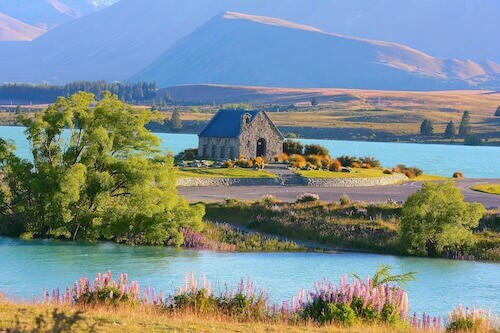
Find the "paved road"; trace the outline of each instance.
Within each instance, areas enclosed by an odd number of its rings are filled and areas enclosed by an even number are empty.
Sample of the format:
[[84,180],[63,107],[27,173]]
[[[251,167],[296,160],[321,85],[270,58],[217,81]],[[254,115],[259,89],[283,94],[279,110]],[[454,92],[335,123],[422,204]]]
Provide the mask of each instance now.
[[[348,195],[352,201],[379,202],[384,202],[390,199],[397,201],[403,201],[410,195],[419,189],[422,183],[418,182],[409,182],[401,185],[357,188],[335,188],[295,186],[284,187],[274,186],[262,186],[222,187],[193,187],[179,188],[180,194],[186,197],[189,201],[194,202],[200,201],[209,202],[217,202],[227,198],[231,198],[247,200],[255,200],[260,199],[263,195],[270,194],[283,201],[292,201],[296,200],[297,196],[304,193],[314,193],[319,195],[322,201],[338,201],[343,194]],[[465,196],[465,200],[471,202],[479,202],[488,207],[500,207],[500,196],[492,195],[473,191],[468,188],[474,185],[486,183],[500,183],[499,179],[469,179],[456,181],[457,185]]]

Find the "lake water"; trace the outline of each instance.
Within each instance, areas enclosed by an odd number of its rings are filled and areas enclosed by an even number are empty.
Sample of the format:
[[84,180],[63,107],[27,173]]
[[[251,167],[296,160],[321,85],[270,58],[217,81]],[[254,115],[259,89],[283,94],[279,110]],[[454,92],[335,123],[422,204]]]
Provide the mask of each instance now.
[[352,253],[327,254],[309,253],[222,253],[158,247],[135,247],[111,243],[83,244],[44,240],[25,241],[0,237],[0,289],[6,296],[25,299],[42,294],[44,288],[68,287],[81,276],[94,277],[97,272],[104,272],[110,269],[116,274],[127,273],[143,287],[148,285],[169,293],[182,284],[186,274],[193,272],[200,278],[204,275],[215,285],[223,289],[226,284],[230,286],[236,285],[240,278],[250,277],[257,287],[266,289],[274,300],[287,300],[303,288],[312,289],[313,283],[326,277],[336,282],[345,273],[357,273],[362,276],[372,275],[380,263],[391,264],[399,271],[403,264],[407,271],[419,271],[416,282],[412,282],[408,289],[412,311],[423,312],[444,316],[454,306],[461,304],[491,309],[495,312],[500,311],[500,264],[438,259],[412,258],[383,255]]
[[[477,147],[457,145],[420,144],[349,141],[299,139],[302,143],[307,144],[318,143],[328,148],[332,156],[348,155],[363,156],[373,156],[381,161],[384,166],[391,167],[397,164],[403,164],[419,167],[429,174],[441,175],[450,177],[456,171],[462,171],[467,178],[500,178],[500,147],[488,146]],[[197,147],[198,141],[197,136],[193,134],[173,134],[157,133],[162,140],[162,147],[176,153],[188,148]],[[19,156],[26,157],[30,155],[29,146],[23,134],[24,127],[0,126],[0,138],[13,140],[17,147]]]

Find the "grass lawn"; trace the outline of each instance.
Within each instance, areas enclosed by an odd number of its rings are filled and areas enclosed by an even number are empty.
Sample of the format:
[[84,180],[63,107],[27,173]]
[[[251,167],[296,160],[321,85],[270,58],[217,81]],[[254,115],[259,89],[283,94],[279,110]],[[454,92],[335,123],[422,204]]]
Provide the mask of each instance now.
[[233,168],[229,169],[225,168],[180,168],[177,175],[181,178],[277,178],[277,176],[265,170],[244,169],[240,168]]
[[500,195],[500,184],[482,184],[480,185],[476,185],[470,188],[472,189],[472,190],[485,193],[491,194]]
[[390,175],[384,174],[382,169],[369,169],[353,168],[351,172],[336,172],[321,170],[298,170],[297,173],[305,177],[310,178],[374,178],[388,176]]

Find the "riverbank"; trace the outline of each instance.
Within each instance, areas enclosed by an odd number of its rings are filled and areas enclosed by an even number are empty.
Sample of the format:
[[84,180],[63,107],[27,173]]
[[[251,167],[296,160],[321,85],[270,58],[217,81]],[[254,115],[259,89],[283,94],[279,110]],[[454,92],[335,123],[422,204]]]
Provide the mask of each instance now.
[[[400,244],[401,205],[396,203],[370,204],[357,202],[351,203],[347,197],[342,203],[324,203],[317,201],[302,203],[297,202],[291,203],[281,202],[272,197],[268,197],[261,201],[251,202],[228,200],[224,203],[212,203],[206,205],[206,220],[228,223],[236,227],[242,227],[249,230],[285,238],[297,242],[316,242],[330,249],[348,249],[357,251],[401,255],[407,254]],[[481,221],[479,227],[474,230],[473,235],[475,241],[473,246],[448,251],[443,254],[445,258],[481,260],[500,262],[500,239],[499,210],[488,211]]]

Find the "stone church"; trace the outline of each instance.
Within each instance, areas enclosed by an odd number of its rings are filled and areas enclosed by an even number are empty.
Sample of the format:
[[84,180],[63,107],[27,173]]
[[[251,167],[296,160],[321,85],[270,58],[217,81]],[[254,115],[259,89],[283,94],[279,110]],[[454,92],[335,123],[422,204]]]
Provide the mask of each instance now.
[[253,158],[261,156],[271,161],[275,155],[282,154],[284,137],[283,136],[264,111],[228,110],[220,110],[213,117],[200,133],[199,138],[198,157],[209,159],[235,159],[241,156],[247,158]]

